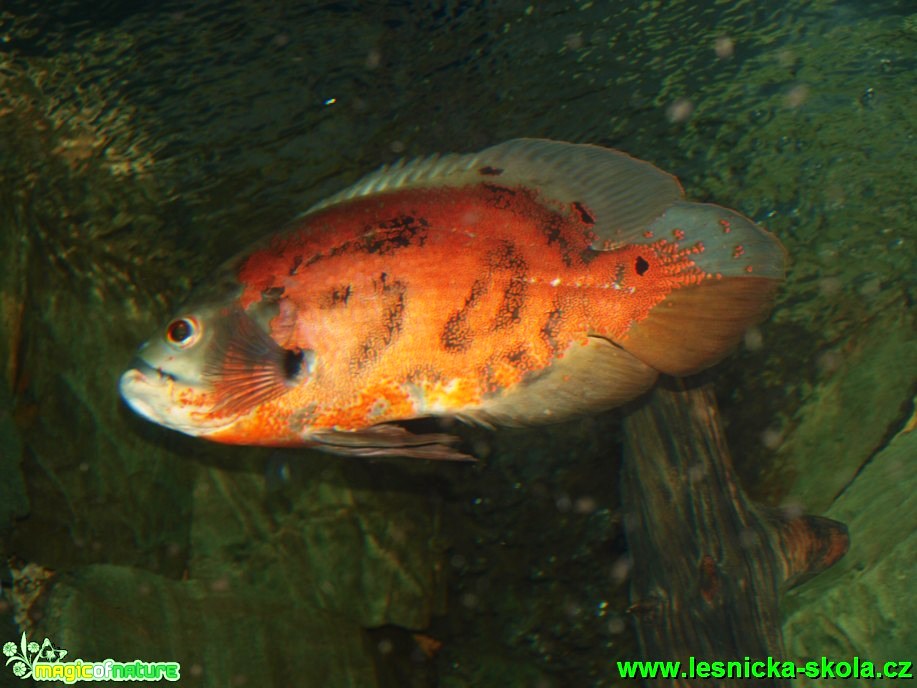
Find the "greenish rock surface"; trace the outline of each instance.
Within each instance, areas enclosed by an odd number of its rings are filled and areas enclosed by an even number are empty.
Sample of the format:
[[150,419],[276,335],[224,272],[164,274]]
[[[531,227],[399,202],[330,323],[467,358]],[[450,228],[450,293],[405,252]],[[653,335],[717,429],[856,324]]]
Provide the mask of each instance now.
[[812,513],[823,513],[854,480],[860,480],[859,471],[887,441],[906,409],[914,390],[915,382],[913,371],[917,371],[917,331],[913,311],[903,308],[889,308],[852,344],[851,349],[827,361],[837,366],[815,390],[800,414],[801,418],[779,449],[777,460],[780,468],[792,474],[793,484],[784,501],[786,505]]
[[[848,524],[851,541],[850,551],[834,569],[788,595],[786,602],[785,642],[790,657],[809,660],[824,657],[850,661],[855,656],[881,665],[886,661],[914,661],[915,637],[914,620],[917,616],[917,597],[914,593],[914,577],[917,558],[917,433],[912,429],[896,437],[864,467],[856,478],[827,511],[825,515]],[[878,684],[868,680],[848,680],[845,684],[865,688]],[[837,678],[806,682],[814,686],[837,686]]]
[[362,688],[375,685],[375,670],[359,628],[353,621],[316,609],[294,609],[277,597],[254,588],[242,590],[216,590],[198,581],[176,581],[134,568],[92,564],[56,579],[44,604],[45,616],[32,637],[51,637],[56,646],[68,651],[67,660],[101,661],[110,658],[119,661],[180,661],[182,686],[322,685],[331,688]]
[[426,629],[434,611],[442,611],[441,546],[437,544],[439,520],[436,502],[409,477],[361,462],[346,464],[299,451],[273,456],[271,469],[289,477],[275,489],[268,489],[265,473],[208,468],[201,473],[194,489],[189,571],[192,578],[228,590],[258,592],[292,608],[328,610],[365,628],[391,624],[411,629]]

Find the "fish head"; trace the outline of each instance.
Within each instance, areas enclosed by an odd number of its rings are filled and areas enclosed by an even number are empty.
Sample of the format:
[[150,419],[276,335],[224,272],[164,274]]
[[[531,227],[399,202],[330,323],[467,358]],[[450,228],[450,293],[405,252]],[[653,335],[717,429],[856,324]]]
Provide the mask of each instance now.
[[303,381],[311,367],[311,352],[284,349],[270,335],[270,320],[279,310],[275,302],[266,300],[243,309],[238,300],[239,288],[223,298],[213,298],[212,288],[205,298],[194,299],[185,305],[139,349],[119,383],[121,396],[133,410],[150,421],[188,435],[217,439],[216,435],[231,436],[234,427],[264,411],[266,404],[288,393]]
[[185,306],[143,344],[120,379],[119,387],[122,398],[138,414],[158,424],[194,436],[229,425],[236,420],[229,414],[216,413],[218,407],[213,382],[207,374],[212,362],[219,354],[219,341],[233,318],[233,310],[229,305],[219,306],[207,304]]

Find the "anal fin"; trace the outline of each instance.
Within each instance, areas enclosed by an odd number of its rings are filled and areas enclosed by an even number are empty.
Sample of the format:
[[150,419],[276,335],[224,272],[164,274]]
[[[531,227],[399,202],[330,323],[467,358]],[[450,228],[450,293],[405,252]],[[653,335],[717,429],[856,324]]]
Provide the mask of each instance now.
[[586,345],[574,344],[543,373],[529,381],[525,381],[501,395],[487,401],[479,408],[465,414],[476,421],[507,426],[522,426],[558,422],[577,416],[613,408],[636,398],[652,387],[658,375],[657,371],[605,338],[589,336]]

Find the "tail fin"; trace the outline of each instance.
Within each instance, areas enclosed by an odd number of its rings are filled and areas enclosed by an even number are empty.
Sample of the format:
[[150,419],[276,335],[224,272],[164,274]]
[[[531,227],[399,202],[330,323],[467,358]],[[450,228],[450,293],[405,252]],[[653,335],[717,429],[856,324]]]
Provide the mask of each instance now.
[[719,206],[678,201],[649,226],[645,236],[675,238],[680,247],[697,246],[699,250],[693,257],[694,264],[708,276],[697,284],[673,291],[641,320],[617,344],[660,372],[675,375],[689,375],[712,365],[727,355],[741,340],[746,329],[764,319],[772,307],[777,289],[784,277],[785,251],[776,238],[739,214]]

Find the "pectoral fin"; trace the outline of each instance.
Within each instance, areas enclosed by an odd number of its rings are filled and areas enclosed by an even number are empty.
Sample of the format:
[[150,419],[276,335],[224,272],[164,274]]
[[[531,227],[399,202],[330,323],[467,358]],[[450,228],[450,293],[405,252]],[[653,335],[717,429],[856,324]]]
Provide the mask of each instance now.
[[451,446],[459,442],[457,437],[444,433],[414,434],[399,426],[384,424],[356,431],[328,431],[310,435],[309,440],[313,441],[325,451],[346,456],[372,457],[393,456],[437,460],[476,461],[474,457],[461,452]]

